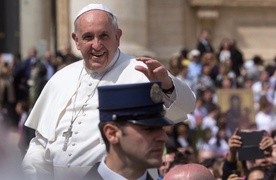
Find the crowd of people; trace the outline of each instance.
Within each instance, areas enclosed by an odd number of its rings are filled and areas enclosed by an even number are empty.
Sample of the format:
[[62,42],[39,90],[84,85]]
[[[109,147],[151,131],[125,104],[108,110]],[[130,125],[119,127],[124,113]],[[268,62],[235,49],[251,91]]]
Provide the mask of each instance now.
[[[196,48],[190,50],[184,49],[172,56],[168,65],[169,71],[175,76],[190,86],[193,91],[196,95],[196,109],[189,116],[188,120],[167,129],[167,133],[170,138],[167,144],[167,151],[164,159],[166,167],[161,167],[160,171],[167,172],[176,164],[190,163],[194,162],[202,164],[210,169],[213,173],[216,179],[234,179],[238,177],[247,177],[249,180],[251,172],[258,170],[262,172],[261,178],[270,179],[275,176],[274,169],[274,161],[273,148],[276,130],[275,107],[276,103],[275,78],[276,60],[271,63],[266,63],[260,56],[256,55],[251,59],[245,60],[242,52],[237,46],[236,42],[228,38],[223,39],[220,46],[216,52],[209,40],[209,31],[203,30]],[[237,129],[240,131],[265,131],[270,143],[263,149],[266,153],[265,159],[257,159],[251,158],[250,163],[247,161],[240,161],[236,159],[237,152],[233,147],[232,141],[233,137],[237,137],[236,133]],[[252,106],[253,114],[252,118],[245,116],[240,112],[242,101],[240,95],[234,92],[240,89],[246,89],[251,91],[253,102]],[[223,111],[218,101],[217,90],[233,90],[233,94],[228,102],[229,110]],[[229,167],[225,168],[230,162],[234,162]],[[229,156],[234,157],[234,160],[229,160]],[[238,169],[240,173],[232,173]],[[182,160],[179,159],[179,151],[181,155]]]
[[[250,180],[253,175],[261,179],[270,179],[275,177],[276,159],[276,147],[274,143],[276,139],[276,119],[274,109],[276,102],[276,59],[274,64],[267,64],[260,56],[256,56],[249,60],[245,60],[242,52],[238,47],[235,41],[230,38],[222,39],[220,47],[216,50],[211,43],[208,30],[202,30],[197,45],[194,49],[185,49],[181,50],[169,60],[167,69],[174,77],[188,85],[194,93],[196,98],[195,110],[188,113],[188,119],[174,125],[163,127],[168,137],[163,154],[163,164],[158,168],[159,179],[166,179],[166,174],[180,165],[197,163],[209,169],[215,179],[235,180],[239,177],[245,177]],[[38,57],[35,47],[29,50],[28,57],[22,59],[20,55],[14,55],[12,61],[6,60],[4,55],[0,58],[0,92],[1,122],[4,126],[11,127],[17,130],[20,137],[18,146],[21,151],[21,159],[25,156],[31,139],[35,136],[34,130],[23,125],[33,108],[45,85],[54,74],[69,65],[81,59],[72,53],[71,45],[67,45],[64,52],[57,52],[54,57],[53,52],[46,51],[42,57]],[[239,115],[237,111],[222,112],[216,93],[218,89],[252,89],[254,103],[253,107],[256,115],[251,119]],[[237,131],[264,131],[265,135],[260,142],[259,147],[264,153],[264,157],[259,159],[250,159],[241,161],[237,158],[238,150],[242,145],[242,141]],[[80,31],[73,36],[79,50],[82,50],[81,43],[77,36]],[[238,97],[233,96],[232,101],[237,104],[241,103]],[[114,47],[114,57],[121,56]],[[236,115],[239,123],[231,122]],[[80,116],[85,116],[84,108],[77,113],[84,113]],[[145,63],[149,59],[137,59]],[[75,101],[78,97],[75,93],[72,97]],[[67,151],[67,145],[64,141],[64,150]],[[169,96],[175,90],[168,90]],[[145,69],[140,69],[140,72],[146,73]],[[84,59],[88,58],[83,50]],[[4,152],[5,148],[0,147],[0,151]],[[101,57],[100,53],[93,56]],[[66,131],[72,133],[71,128]],[[120,30],[119,34],[116,41],[120,38]],[[148,69],[152,66],[147,63]],[[84,40],[89,41],[90,36]],[[71,109],[75,109],[74,103]],[[5,159],[1,155],[0,160]],[[79,25],[78,29],[84,28]],[[87,12],[85,10],[80,16]],[[65,139],[62,134],[61,139]]]

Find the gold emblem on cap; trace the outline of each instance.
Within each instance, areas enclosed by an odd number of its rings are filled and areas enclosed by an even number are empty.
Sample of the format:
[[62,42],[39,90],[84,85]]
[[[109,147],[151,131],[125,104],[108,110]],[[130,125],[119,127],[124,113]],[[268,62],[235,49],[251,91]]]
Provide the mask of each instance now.
[[154,83],[151,88],[150,92],[150,96],[152,100],[154,103],[158,103],[162,102],[163,97],[162,95],[162,91],[160,87],[157,83]]

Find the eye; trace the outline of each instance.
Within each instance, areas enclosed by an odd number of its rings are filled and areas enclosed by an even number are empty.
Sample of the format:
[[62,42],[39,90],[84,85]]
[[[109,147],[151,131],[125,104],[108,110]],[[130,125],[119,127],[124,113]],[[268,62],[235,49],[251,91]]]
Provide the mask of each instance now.
[[91,35],[87,35],[82,38],[87,41],[92,40],[93,37]]
[[101,35],[100,38],[104,40],[109,38],[109,35],[105,33]]

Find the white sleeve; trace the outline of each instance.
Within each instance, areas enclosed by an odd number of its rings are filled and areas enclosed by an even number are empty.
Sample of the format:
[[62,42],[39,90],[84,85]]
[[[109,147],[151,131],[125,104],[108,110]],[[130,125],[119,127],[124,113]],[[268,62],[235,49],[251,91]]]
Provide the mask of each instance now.
[[165,96],[164,97],[166,98],[163,98],[165,107],[166,107],[166,117],[173,121],[175,123],[181,122],[185,120],[187,120],[187,115],[194,111],[195,107],[196,98],[195,95],[191,89],[187,85],[187,84],[172,76],[170,76],[172,79],[175,88],[172,94]]
[[22,165],[23,171],[25,175],[29,180],[33,180],[42,179],[42,180],[47,179],[54,179],[50,177],[54,176],[53,171],[53,166],[51,161],[47,160],[46,146],[48,141],[39,134],[37,132],[36,137],[34,137],[31,141],[28,150],[22,162]]

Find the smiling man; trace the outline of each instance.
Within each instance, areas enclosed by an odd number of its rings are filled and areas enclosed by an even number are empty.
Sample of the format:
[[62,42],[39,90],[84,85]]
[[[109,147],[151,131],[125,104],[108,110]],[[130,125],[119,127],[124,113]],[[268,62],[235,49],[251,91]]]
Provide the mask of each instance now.
[[[187,119],[187,114],[193,111],[195,107],[195,96],[189,87],[168,73],[164,66],[157,60],[146,57],[135,57],[122,53],[119,48],[122,32],[117,23],[117,18],[109,8],[101,4],[89,4],[79,11],[74,21],[74,30],[72,36],[77,48],[83,56],[83,60],[73,63],[63,68],[54,75],[47,83],[35,104],[25,124],[27,126],[36,130],[36,137],[31,140],[29,147],[23,162],[23,169],[29,179],[56,179],[60,180],[67,179],[81,179],[88,171],[93,166],[105,156],[106,152],[98,127],[99,120],[98,99],[98,87],[107,85],[128,84],[141,82],[158,81],[162,81],[162,96],[166,110],[166,116],[176,123]],[[109,102],[114,102],[111,98]]]
[[124,85],[103,86],[98,88],[99,92],[99,101],[100,119],[99,128],[104,141],[106,145],[107,155],[100,163],[95,165],[88,173],[86,179],[115,179],[119,180],[130,179],[140,179],[138,180],[152,179],[147,172],[147,168],[156,168],[161,166],[162,162],[162,156],[166,142],[168,138],[165,132],[162,128],[164,126],[173,125],[171,121],[164,117],[165,111],[164,113],[162,98],[162,92],[160,82],[149,82],[147,83],[143,83]]

